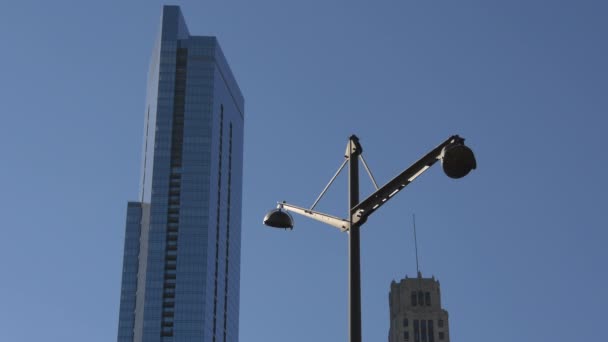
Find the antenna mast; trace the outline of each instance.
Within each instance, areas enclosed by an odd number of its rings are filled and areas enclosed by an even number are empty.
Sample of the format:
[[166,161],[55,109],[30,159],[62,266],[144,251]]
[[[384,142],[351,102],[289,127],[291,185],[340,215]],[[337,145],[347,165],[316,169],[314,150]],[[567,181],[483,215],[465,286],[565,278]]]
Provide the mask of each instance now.
[[417,244],[416,225],[415,215],[415,214],[412,215],[413,219],[413,226],[414,238],[415,246],[416,260],[417,276],[420,277],[421,275],[419,269],[418,247]]

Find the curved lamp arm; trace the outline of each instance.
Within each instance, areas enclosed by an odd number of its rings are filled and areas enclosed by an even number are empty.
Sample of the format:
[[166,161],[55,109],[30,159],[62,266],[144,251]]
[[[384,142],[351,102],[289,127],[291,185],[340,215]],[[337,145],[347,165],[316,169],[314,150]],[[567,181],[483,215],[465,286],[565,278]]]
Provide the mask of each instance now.
[[439,160],[443,158],[444,149],[451,145],[464,145],[464,139],[456,135],[450,137],[419,160],[405,170],[357,205],[351,211],[352,221],[353,225],[362,225],[370,215],[406,186],[423,173]]
[[322,213],[283,202],[278,203],[279,207],[291,212],[305,216],[310,218],[327,224],[337,228],[344,232],[350,230],[350,225],[349,221],[341,218]]

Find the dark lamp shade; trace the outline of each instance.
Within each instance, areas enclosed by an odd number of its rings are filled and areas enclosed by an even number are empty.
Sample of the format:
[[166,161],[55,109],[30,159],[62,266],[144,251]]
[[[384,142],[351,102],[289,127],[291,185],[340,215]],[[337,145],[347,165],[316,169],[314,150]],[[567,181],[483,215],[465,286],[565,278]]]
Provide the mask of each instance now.
[[471,149],[464,145],[460,144],[453,144],[445,147],[443,151],[442,166],[445,173],[448,177],[456,179],[466,176],[471,170],[476,169],[476,159]]
[[293,229],[294,224],[293,219],[289,213],[280,209],[274,209],[267,214],[264,218],[263,223],[268,226],[276,228],[289,229]]

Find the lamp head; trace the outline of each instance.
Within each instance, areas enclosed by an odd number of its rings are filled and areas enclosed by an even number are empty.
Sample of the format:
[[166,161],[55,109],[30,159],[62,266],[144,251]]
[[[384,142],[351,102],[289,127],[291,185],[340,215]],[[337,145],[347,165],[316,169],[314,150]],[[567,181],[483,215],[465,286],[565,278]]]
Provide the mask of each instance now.
[[476,169],[476,159],[471,149],[464,145],[464,139],[460,139],[445,147],[442,152],[442,166],[445,173],[448,177],[456,179],[466,176],[471,170]]
[[289,213],[279,208],[269,211],[264,218],[263,223],[270,227],[286,229],[293,229],[294,223],[293,219]]

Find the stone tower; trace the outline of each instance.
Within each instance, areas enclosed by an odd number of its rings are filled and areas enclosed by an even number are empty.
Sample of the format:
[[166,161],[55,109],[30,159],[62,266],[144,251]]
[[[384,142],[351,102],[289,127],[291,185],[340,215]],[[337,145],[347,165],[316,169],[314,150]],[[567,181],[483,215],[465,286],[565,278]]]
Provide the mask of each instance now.
[[441,307],[440,282],[433,277],[424,279],[419,271],[417,278],[406,278],[398,282],[392,281],[389,297],[390,319],[389,342],[449,342],[449,335],[448,312]]

